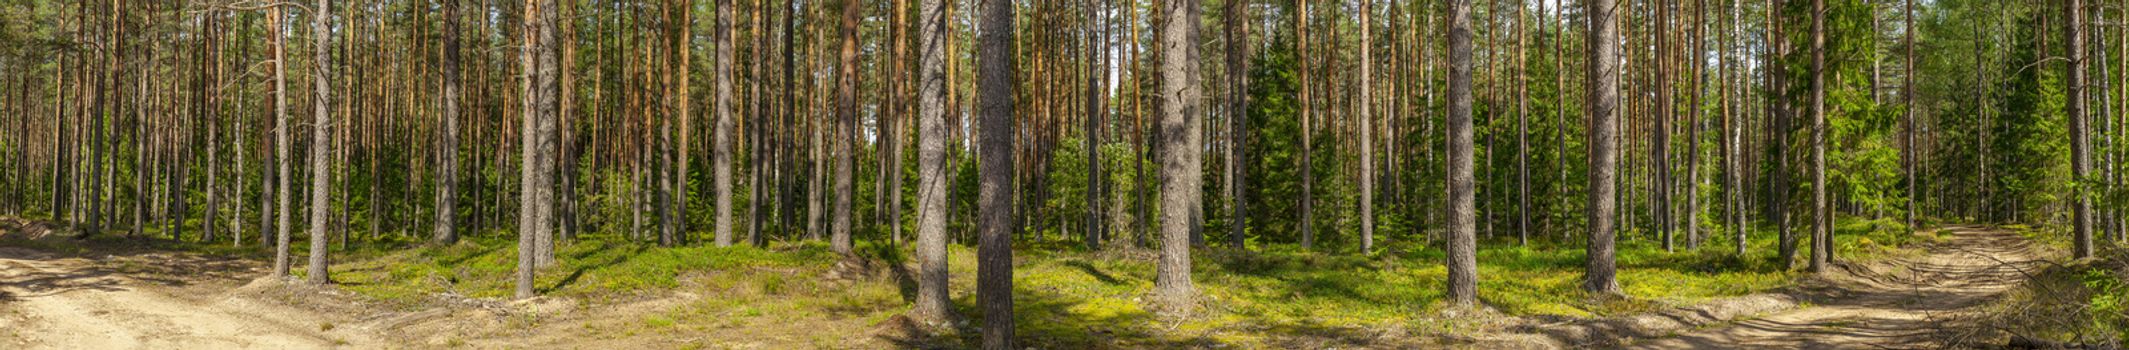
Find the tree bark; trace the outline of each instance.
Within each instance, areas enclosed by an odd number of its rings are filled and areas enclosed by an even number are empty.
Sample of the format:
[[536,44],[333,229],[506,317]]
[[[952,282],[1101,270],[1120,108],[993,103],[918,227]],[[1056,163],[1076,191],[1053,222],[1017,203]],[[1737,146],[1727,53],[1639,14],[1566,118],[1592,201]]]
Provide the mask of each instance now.
[[[1010,1],[987,0],[978,2],[982,24],[976,56],[979,152],[981,157],[977,224],[980,231],[978,258],[978,298],[985,316],[981,336],[985,350],[1013,350],[1013,282],[1011,242],[1014,223],[1011,206],[1015,135],[1013,88],[1014,8]],[[927,25],[938,22],[926,15]],[[928,3],[926,9],[936,8]]]
[[525,78],[522,82],[523,95],[522,118],[520,182],[519,200],[522,206],[518,215],[519,242],[516,274],[515,299],[535,297],[534,274],[538,267],[537,257],[531,253],[538,250],[539,237],[551,234],[551,216],[553,199],[552,176],[554,157],[552,138],[554,134],[558,92],[555,29],[556,0],[530,0],[524,5],[523,44],[519,49],[519,57]]
[[1299,168],[1301,179],[1300,217],[1301,243],[1303,250],[1311,250],[1314,244],[1313,217],[1313,164],[1312,159],[1313,147],[1312,142],[1313,126],[1311,91],[1312,82],[1310,74],[1313,56],[1309,50],[1309,42],[1308,23],[1310,19],[1309,0],[1296,0],[1297,9],[1294,19],[1297,41],[1296,56],[1299,62],[1296,73],[1299,77],[1297,106],[1299,110],[1300,128],[1302,143]]
[[1702,239],[1699,228],[1699,217],[1701,210],[1699,204],[1701,126],[1703,122],[1702,96],[1705,92],[1704,59],[1706,41],[1705,29],[1706,0],[1696,0],[1694,7],[1695,11],[1692,23],[1693,43],[1692,51],[1685,55],[1692,79],[1689,105],[1687,142],[1686,181],[1682,187],[1685,194],[1685,211],[1682,218],[1687,233],[1686,244],[1688,250],[1696,249],[1700,246]]
[[[691,139],[693,115],[691,93],[693,26],[693,1],[675,0],[677,16],[675,35],[669,39],[671,54],[675,56],[674,74],[678,81],[673,87],[677,101],[675,114],[679,119],[676,161],[677,167],[672,175],[675,183],[673,205],[669,209],[677,214],[673,224],[677,240],[684,241],[688,239],[687,217],[691,215],[687,209],[689,200],[693,198],[689,193],[690,168],[692,157],[691,147],[693,143]],[[541,267],[551,266],[552,255],[542,255]],[[543,248],[551,251],[550,244],[543,244]],[[569,67],[558,67],[565,70]]]
[[285,50],[287,45],[282,24],[283,16],[280,5],[268,8],[268,14],[273,60],[275,141],[277,169],[274,173],[278,197],[277,203],[273,207],[276,212],[273,277],[290,277],[290,251],[293,209],[291,203],[293,192],[291,178],[292,142],[289,129],[294,128],[289,117],[287,101],[286,61]]
[[442,56],[443,86],[441,126],[438,137],[439,148],[436,152],[438,165],[437,174],[438,188],[435,199],[435,223],[432,241],[439,244],[455,244],[459,237],[455,229],[456,218],[457,188],[459,169],[458,154],[458,128],[461,74],[460,61],[459,23],[462,17],[459,11],[460,0],[443,0]]
[[[946,29],[947,0],[922,0],[919,10],[918,116],[919,122],[919,174],[916,255],[919,266],[918,292],[911,311],[913,318],[930,325],[946,325],[954,319],[949,298],[946,225],[949,217],[947,192],[952,174],[947,166],[947,140],[948,134],[945,66],[949,57],[944,44],[953,37]],[[990,253],[987,246],[981,253]]]
[[716,91],[714,111],[716,117],[714,134],[712,138],[714,183],[716,194],[716,222],[714,228],[714,238],[716,246],[725,247],[733,245],[732,198],[734,151],[734,110],[733,87],[735,59],[736,0],[720,0],[717,5],[717,65],[715,69]]
[[1617,186],[1613,180],[1618,160],[1617,112],[1619,105],[1619,61],[1620,47],[1617,20],[1619,10],[1614,0],[1590,0],[1585,2],[1591,28],[1588,56],[1589,67],[1588,104],[1591,115],[1588,146],[1589,160],[1588,176],[1589,238],[1587,257],[1587,268],[1583,289],[1594,294],[1617,295],[1623,294],[1616,280],[1614,249],[1613,217]]
[[1471,0],[1448,0],[1450,73],[1448,83],[1447,131],[1448,135],[1447,194],[1448,207],[1447,218],[1448,239],[1445,250],[1447,270],[1447,301],[1458,307],[1472,307],[1477,305],[1476,231],[1473,127],[1472,55]]
[[310,22],[313,38],[313,97],[312,140],[310,156],[311,175],[309,208],[310,252],[306,281],[311,284],[330,284],[327,256],[329,238],[326,233],[330,208],[329,199],[331,168],[330,159],[333,116],[330,109],[331,93],[328,59],[330,46],[327,24],[331,16],[329,0],[316,0]]
[[2087,133],[2088,123],[2086,119],[2086,77],[2084,57],[2085,50],[2083,8],[2083,0],[2069,0],[2065,6],[2068,19],[2065,24],[2068,62],[2065,66],[2067,79],[2067,97],[2065,110],[2068,115],[2071,140],[2073,181],[2073,257],[2078,258],[2091,257],[2094,252],[2094,242],[2092,236],[2090,189],[2091,158]]
[[1916,173],[1916,126],[1914,116],[1914,60],[1915,56],[1914,25],[1914,0],[1905,0],[1903,8],[1903,40],[1905,44],[1905,55],[1903,55],[1903,121],[1904,127],[1903,140],[1903,161],[1905,169],[1905,210],[1904,221],[1908,231],[1918,230],[1916,198],[1919,194]]
[[1745,116],[1733,115],[1736,111],[1733,107],[1730,93],[1742,79],[1734,80],[1728,78],[1735,66],[1731,62],[1730,56],[1731,50],[1738,40],[1736,33],[1740,29],[1737,23],[1741,14],[1740,3],[1733,1],[1730,5],[1729,23],[1725,28],[1724,53],[1720,56],[1721,70],[1725,76],[1721,95],[1725,145],[1725,180],[1724,192],[1728,209],[1726,215],[1733,237],[1734,253],[1738,256],[1747,255],[1748,241],[1745,216],[1744,187],[1742,181],[1744,168],[1742,130],[1746,122]]
[[1161,119],[1162,165],[1163,169],[1161,250],[1154,293],[1156,307],[1165,314],[1182,315],[1191,313],[1197,296],[1191,277],[1192,262],[1190,253],[1193,216],[1200,210],[1202,175],[1201,143],[1203,123],[1200,106],[1201,90],[1197,48],[1199,3],[1189,0],[1163,0],[1159,4],[1164,18],[1161,22],[1159,38],[1161,54],[1160,84],[1163,92],[1158,108]]
[[1528,246],[1530,228],[1530,204],[1529,162],[1530,154],[1528,116],[1529,103],[1528,98],[1528,62],[1526,51],[1528,46],[1527,29],[1527,21],[1524,10],[1525,6],[1519,1],[1516,7],[1516,34],[1517,38],[1515,87],[1517,101],[1516,112],[1518,153],[1517,166],[1517,185],[1518,245]]
[[836,119],[836,127],[830,141],[835,146],[834,189],[834,199],[831,222],[831,248],[836,252],[849,255],[852,251],[851,223],[851,201],[854,194],[853,189],[854,160],[853,151],[859,126],[857,122],[858,97],[856,88],[858,84],[857,48],[860,0],[844,0],[841,24],[841,40],[838,97],[839,114]]
[[1374,244],[1374,171],[1373,138],[1374,120],[1373,116],[1372,79],[1373,50],[1371,12],[1373,11],[1372,0],[1361,0],[1358,19],[1361,44],[1359,48],[1361,59],[1359,70],[1358,116],[1360,155],[1360,190],[1361,254],[1366,255],[1372,254]]
[[1815,273],[1825,273],[1830,259],[1831,240],[1831,207],[1827,200],[1826,181],[1825,136],[1826,132],[1825,109],[1825,7],[1824,0],[1813,0],[1812,27],[1812,94],[1811,99],[1812,135],[1813,227],[1812,237],[1813,247],[1808,269]]
[[1227,66],[1230,82],[1230,115],[1231,129],[1228,142],[1229,171],[1232,179],[1230,198],[1231,205],[1230,246],[1239,251],[1247,251],[1246,240],[1249,224],[1247,213],[1248,199],[1247,172],[1243,162],[1248,161],[1247,144],[1250,131],[1247,121],[1250,101],[1249,86],[1249,59],[1253,46],[1249,44],[1249,28],[1250,16],[1242,1],[1229,1],[1224,8],[1227,41],[1231,44],[1227,54]]

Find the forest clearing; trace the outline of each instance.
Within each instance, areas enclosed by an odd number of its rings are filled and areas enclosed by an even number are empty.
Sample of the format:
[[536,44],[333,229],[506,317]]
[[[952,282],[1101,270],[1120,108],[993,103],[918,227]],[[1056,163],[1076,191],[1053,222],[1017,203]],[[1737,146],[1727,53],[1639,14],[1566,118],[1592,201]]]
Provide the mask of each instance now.
[[2129,333],[2129,3],[2099,0],[0,0],[0,348],[549,348],[924,349],[1771,348],[2121,348]]

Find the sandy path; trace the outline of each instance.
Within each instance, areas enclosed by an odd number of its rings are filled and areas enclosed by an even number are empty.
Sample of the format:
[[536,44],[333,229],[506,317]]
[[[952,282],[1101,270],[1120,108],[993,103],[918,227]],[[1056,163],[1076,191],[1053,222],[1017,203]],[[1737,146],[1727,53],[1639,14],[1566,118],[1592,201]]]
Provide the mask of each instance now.
[[1946,347],[1938,342],[1942,331],[1955,325],[1951,315],[1978,306],[2026,280],[2024,273],[2043,263],[2028,240],[2003,230],[1969,226],[1944,228],[1945,241],[1928,246],[1926,255],[1867,264],[1842,266],[1827,278],[1804,286],[1802,296],[1810,306],[1726,325],[1692,331],[1672,337],[1636,342],[1629,347],[1652,349],[1729,348],[1844,349],[1930,349]]
[[88,259],[59,257],[25,249],[0,248],[0,347],[38,349],[308,349],[347,346],[350,340],[368,339],[349,330],[329,331],[320,329],[332,319],[253,301],[227,292],[230,285],[193,285],[182,277],[164,277],[150,271],[190,268],[197,266],[156,266],[160,264],[197,265],[198,261],[157,256]]

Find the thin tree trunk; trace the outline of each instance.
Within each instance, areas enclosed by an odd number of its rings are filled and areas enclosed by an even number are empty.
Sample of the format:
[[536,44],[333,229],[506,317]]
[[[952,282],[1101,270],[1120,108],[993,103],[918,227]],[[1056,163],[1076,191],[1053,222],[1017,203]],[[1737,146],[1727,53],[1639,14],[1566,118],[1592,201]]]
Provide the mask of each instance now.
[[1374,119],[1372,115],[1372,78],[1373,50],[1371,12],[1373,12],[1372,0],[1362,0],[1360,5],[1359,24],[1361,43],[1359,49],[1361,60],[1359,69],[1360,81],[1358,104],[1360,161],[1361,250],[1362,255],[1372,254],[1374,245],[1374,170],[1373,139]]
[[1729,79],[1735,66],[1731,63],[1730,54],[1738,40],[1736,33],[1739,31],[1738,18],[1741,14],[1740,3],[1733,0],[1730,4],[1729,24],[1725,28],[1724,53],[1720,56],[1721,70],[1725,77],[1721,96],[1725,145],[1725,184],[1724,192],[1728,209],[1726,215],[1733,237],[1736,256],[1746,256],[1748,246],[1743,186],[1741,181],[1744,176],[1743,141],[1741,134],[1745,123],[1744,116],[1735,115],[1730,95],[1730,91],[1736,88],[1733,84],[1743,81]]
[[1691,85],[1691,95],[1689,105],[1687,142],[1686,183],[1682,186],[1685,193],[1685,212],[1682,217],[1687,233],[1686,245],[1689,250],[1696,249],[1700,246],[1702,240],[1699,228],[1699,216],[1701,211],[1699,204],[1701,127],[1703,120],[1702,96],[1705,91],[1704,62],[1702,58],[1705,53],[1705,26],[1706,0],[1695,0],[1695,11],[1692,23],[1692,31],[1694,39],[1692,51],[1685,55],[1693,81]]
[[2067,114],[2072,153],[2073,191],[2073,257],[2078,258],[2090,257],[2094,252],[2092,233],[2091,202],[2087,184],[2090,183],[2091,161],[2087,132],[2088,124],[2086,118],[2086,77],[2084,57],[2085,52],[2083,6],[2083,0],[2069,0],[2065,6],[2068,19],[2065,27],[2068,62],[2065,66],[2067,78],[2067,93],[2065,110]]
[[1302,142],[1301,163],[1298,170],[1301,174],[1302,182],[1302,192],[1300,200],[1300,215],[1301,245],[1304,251],[1312,249],[1314,243],[1313,220],[1313,163],[1311,158],[1313,151],[1312,143],[1313,127],[1310,69],[1313,55],[1309,52],[1309,43],[1308,24],[1310,16],[1308,0],[1296,0],[1297,9],[1293,19],[1297,34],[1297,56],[1300,62],[1295,69],[1299,77],[1299,97],[1297,101],[1300,111],[1300,130]]
[[[687,208],[689,200],[693,198],[689,193],[690,168],[692,157],[691,147],[693,143],[691,139],[693,118],[691,85],[693,34],[693,1],[676,0],[674,4],[677,12],[676,35],[669,39],[671,55],[675,56],[674,74],[679,82],[672,87],[675,94],[679,133],[676,158],[677,167],[671,175],[675,184],[672,205],[668,210],[674,212],[676,217],[672,224],[678,241],[684,241],[688,235],[687,218],[690,214]],[[552,266],[552,253],[543,255],[542,267]],[[551,252],[550,244],[543,244],[542,248]],[[558,67],[564,71],[569,67]]]
[[1231,204],[1230,245],[1238,251],[1247,251],[1246,240],[1249,224],[1247,213],[1248,199],[1247,172],[1243,162],[1249,160],[1246,146],[1251,130],[1247,121],[1250,101],[1249,65],[1248,61],[1253,47],[1249,42],[1249,23],[1251,19],[1242,1],[1228,1],[1223,11],[1227,39],[1231,46],[1227,53],[1226,61],[1230,82],[1230,129],[1228,144],[1229,171],[1231,179],[1231,191],[1229,200]]
[[1520,1],[1516,6],[1516,70],[1515,85],[1517,104],[1516,108],[1518,152],[1517,167],[1518,171],[1517,186],[1518,244],[1527,247],[1530,234],[1530,208],[1531,204],[1529,176],[1529,162],[1530,154],[1528,116],[1529,105],[1528,96],[1528,60],[1526,52],[1528,46],[1526,8]]
[[1831,240],[1831,206],[1828,202],[1825,177],[1826,165],[1825,154],[1826,150],[1825,94],[1825,0],[1813,0],[1812,29],[1812,94],[1811,99],[1812,135],[1813,227],[1813,249],[1808,269],[1815,273],[1825,273],[1830,259]]
[[277,167],[273,177],[276,184],[277,203],[271,207],[277,211],[276,227],[274,231],[275,241],[275,257],[272,276],[279,277],[290,277],[290,251],[293,209],[291,203],[293,192],[291,181],[292,142],[290,132],[294,126],[289,118],[287,100],[286,62],[285,51],[287,45],[282,24],[283,17],[280,5],[269,8],[268,15],[273,57],[275,142]]
[[311,27],[313,38],[313,96],[312,141],[310,156],[311,173],[310,196],[310,254],[306,280],[309,284],[327,284],[331,282],[328,273],[327,251],[329,244],[326,234],[330,209],[329,196],[331,169],[329,162],[333,117],[330,110],[331,92],[328,67],[329,49],[327,22],[331,16],[329,0],[317,0],[312,10]]
[[1790,194],[1787,176],[1789,171],[1787,150],[1789,146],[1790,134],[1789,122],[1792,116],[1787,96],[1786,65],[1777,61],[1788,54],[1789,47],[1782,26],[1786,21],[1780,4],[1775,0],[1768,0],[1766,6],[1768,13],[1766,17],[1769,30],[1764,33],[1772,48],[1767,50],[1762,63],[1767,69],[1774,97],[1768,103],[1772,127],[1767,138],[1773,163],[1767,184],[1766,204],[1768,209],[1768,221],[1774,224],[1778,237],[1779,260],[1784,267],[1792,266],[1797,248],[1798,239],[1790,229],[1790,224],[1786,218],[1786,202]]
[[1914,60],[1915,56],[1914,25],[1914,0],[1905,0],[1903,8],[1903,39],[1905,43],[1905,54],[1903,58],[1903,112],[1903,156],[1906,190],[1904,223],[1909,231],[1919,230],[1917,215],[1918,208],[1915,199],[1918,194],[1916,159],[1916,126],[1914,116]]

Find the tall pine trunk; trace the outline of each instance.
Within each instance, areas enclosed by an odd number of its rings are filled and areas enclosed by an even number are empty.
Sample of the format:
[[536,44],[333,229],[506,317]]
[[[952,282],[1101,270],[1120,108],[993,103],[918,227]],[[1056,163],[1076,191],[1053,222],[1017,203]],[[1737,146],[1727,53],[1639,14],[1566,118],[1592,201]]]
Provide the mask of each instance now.
[[1159,105],[1162,177],[1162,236],[1154,296],[1158,311],[1173,315],[1190,314],[1198,294],[1191,279],[1191,233],[1195,215],[1202,207],[1202,159],[1203,119],[1200,101],[1201,95],[1198,42],[1199,3],[1191,0],[1163,0],[1159,3],[1163,16],[1159,32],[1161,101]]
[[1449,0],[1449,51],[1450,69],[1448,82],[1447,135],[1448,158],[1447,171],[1447,241],[1445,251],[1447,270],[1447,301],[1458,307],[1472,307],[1478,305],[1476,253],[1476,230],[1473,125],[1473,64],[1471,0]]
[[1249,222],[1247,214],[1248,198],[1247,172],[1242,164],[1248,160],[1246,148],[1250,131],[1247,121],[1250,101],[1248,71],[1248,61],[1252,47],[1249,43],[1249,23],[1251,19],[1242,1],[1229,1],[1223,9],[1227,37],[1230,47],[1227,53],[1226,63],[1230,81],[1230,130],[1227,148],[1231,181],[1230,245],[1237,250],[1246,250],[1246,238]]
[[1808,267],[1811,272],[1825,273],[1831,257],[1831,207],[1827,197],[1826,164],[1825,154],[1826,150],[1825,73],[1825,0],[1813,0],[1812,27],[1811,105],[1812,131],[1811,139],[1812,159],[1813,224],[1812,231],[1813,248]]
[[294,126],[289,118],[287,101],[286,60],[286,40],[282,24],[283,16],[280,6],[269,8],[268,14],[272,43],[274,87],[274,127],[277,169],[274,173],[277,201],[272,207],[276,212],[273,276],[278,277],[290,276],[291,259],[289,250],[291,245],[293,208],[291,204],[293,194],[291,164],[293,157],[290,131]]
[[2077,185],[2073,186],[2076,192],[2072,198],[2073,214],[2073,256],[2077,258],[2091,257],[2094,252],[2092,229],[2090,190],[2086,189],[2091,169],[2090,143],[2087,133],[2088,123],[2086,119],[2086,77],[2084,57],[2085,45],[2083,11],[2083,0],[2069,0],[2065,6],[2068,19],[2065,23],[2068,62],[2065,66],[2067,79],[2066,110],[2071,140],[2073,179]]
[[736,0],[720,0],[717,5],[717,60],[715,70],[715,103],[713,107],[716,119],[712,139],[716,216],[713,233],[716,246],[725,247],[733,244],[733,217],[732,198],[734,151],[735,141],[732,140],[735,128],[733,89],[735,58]]
[[831,232],[831,247],[836,253],[848,254],[852,253],[852,198],[854,194],[854,147],[859,126],[857,120],[859,103],[857,94],[858,76],[857,47],[860,10],[860,0],[844,0],[841,24],[841,47],[839,57],[837,100],[838,112],[829,142],[834,145],[834,201],[830,220]]
[[525,77],[522,81],[523,98],[520,167],[518,228],[519,234],[516,274],[515,299],[535,297],[534,274],[538,268],[537,253],[540,237],[551,234],[553,202],[553,171],[555,160],[552,140],[556,126],[556,98],[559,91],[557,79],[558,61],[555,36],[556,0],[530,0],[524,6],[523,43],[518,49],[522,72]]
[[328,61],[330,47],[327,23],[331,16],[329,0],[316,0],[310,22],[313,39],[313,103],[311,151],[309,157],[311,179],[310,183],[309,218],[310,252],[306,281],[312,284],[329,284],[327,253],[329,246],[329,238],[326,234],[330,209],[329,194],[332,171],[330,159],[333,119],[330,106],[331,92]]
[[443,0],[443,27],[441,35],[443,40],[442,56],[443,86],[441,126],[438,137],[436,155],[438,164],[437,175],[438,187],[434,201],[435,218],[432,241],[439,244],[453,244],[460,238],[455,230],[458,174],[458,120],[460,116],[460,61],[459,24],[461,17],[459,12],[460,0]]
[[1360,79],[1357,111],[1358,116],[1360,155],[1360,192],[1361,251],[1363,255],[1371,254],[1374,246],[1374,176],[1373,131],[1375,124],[1373,116],[1372,77],[1373,49],[1371,12],[1373,11],[1372,0],[1362,0],[1358,17],[1361,43],[1359,50],[1361,58],[1359,70]]
[[[1011,242],[1014,223],[1011,210],[1015,135],[1016,128],[1013,112],[1014,22],[1013,3],[1005,1],[980,1],[981,24],[976,55],[978,132],[980,179],[977,208],[977,225],[980,232],[978,256],[978,298],[985,317],[981,335],[983,348],[987,350],[1013,350],[1013,282]],[[939,0],[926,0],[925,9],[943,8],[929,4]],[[924,19],[928,25],[938,22],[928,13]],[[926,29],[925,33],[936,33],[944,30]],[[927,42],[950,40],[935,37]],[[925,51],[936,50],[927,44]]]
[[1588,225],[1587,268],[1583,289],[1595,294],[1618,295],[1623,293],[1616,279],[1614,248],[1615,235],[1613,217],[1617,194],[1617,183],[1613,181],[1618,161],[1617,113],[1619,109],[1619,58],[1620,50],[1618,21],[1619,9],[1614,0],[1587,0],[1585,10],[1589,16],[1591,34],[1588,40],[1588,90],[1587,94],[1590,117],[1588,149],[1589,156],[1588,181]]
[[[919,267],[917,296],[911,311],[912,317],[928,324],[939,325],[952,321],[953,317],[949,296],[946,228],[950,213],[948,192],[953,172],[948,167],[947,140],[950,126],[947,121],[946,64],[949,58],[945,43],[953,37],[947,30],[947,0],[923,0],[919,6],[918,86],[919,168],[917,234],[915,251]],[[987,247],[982,253],[988,253],[991,248]]]

